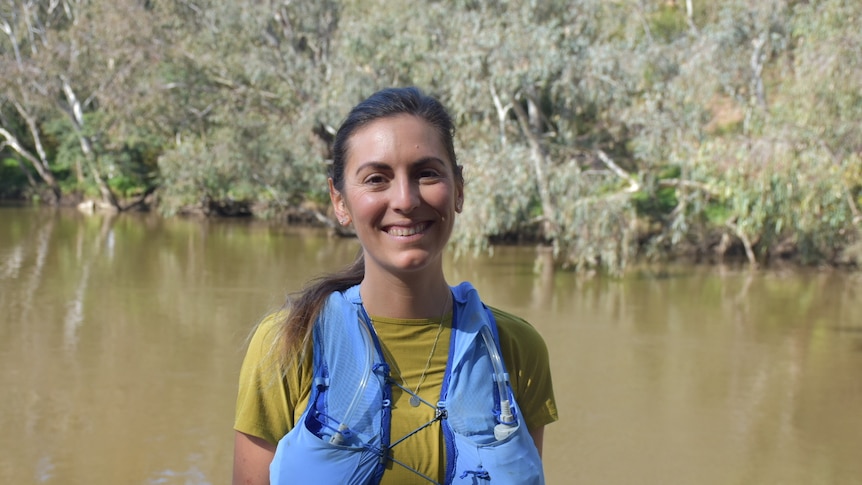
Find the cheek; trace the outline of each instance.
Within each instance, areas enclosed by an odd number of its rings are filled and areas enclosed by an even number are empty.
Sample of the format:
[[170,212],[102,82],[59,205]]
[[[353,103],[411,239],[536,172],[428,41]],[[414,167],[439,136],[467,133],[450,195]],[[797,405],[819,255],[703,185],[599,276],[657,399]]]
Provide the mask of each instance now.
[[423,195],[426,201],[440,211],[448,212],[455,210],[456,202],[456,196],[453,190],[447,187],[439,187],[428,191]]
[[356,191],[349,200],[349,204],[350,210],[354,217],[359,217],[365,219],[373,218],[376,212],[385,211],[385,204],[381,202],[380,198],[371,193]]

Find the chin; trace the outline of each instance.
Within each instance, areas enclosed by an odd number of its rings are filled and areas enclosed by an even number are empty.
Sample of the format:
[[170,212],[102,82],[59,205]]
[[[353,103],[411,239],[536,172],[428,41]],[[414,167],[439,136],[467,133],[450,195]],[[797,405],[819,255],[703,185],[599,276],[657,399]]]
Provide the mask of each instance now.
[[440,259],[438,254],[438,257],[428,254],[422,255],[411,255],[397,260],[393,262],[395,267],[398,270],[406,272],[414,272],[423,270],[432,266],[434,262]]

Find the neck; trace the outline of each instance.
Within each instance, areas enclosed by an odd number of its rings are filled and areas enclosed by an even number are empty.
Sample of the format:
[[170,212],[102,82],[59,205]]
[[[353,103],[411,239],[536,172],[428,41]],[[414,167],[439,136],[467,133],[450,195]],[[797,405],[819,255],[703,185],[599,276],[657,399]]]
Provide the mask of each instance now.
[[366,311],[372,315],[394,318],[415,319],[438,319],[442,313],[451,312],[450,289],[441,270],[438,274],[426,275],[411,274],[407,277],[398,277],[389,273],[378,275],[366,270],[365,277],[360,286],[360,291]]

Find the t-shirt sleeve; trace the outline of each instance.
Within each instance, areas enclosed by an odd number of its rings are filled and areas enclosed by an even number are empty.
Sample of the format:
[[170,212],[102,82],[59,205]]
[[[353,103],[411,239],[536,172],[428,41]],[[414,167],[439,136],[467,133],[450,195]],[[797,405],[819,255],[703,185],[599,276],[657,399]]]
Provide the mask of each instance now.
[[238,388],[234,429],[252,436],[259,437],[275,445],[292,427],[295,401],[288,396],[289,381],[283,375],[278,354],[282,351],[276,317],[269,317],[260,323],[251,339],[241,368]]
[[520,410],[529,430],[544,426],[558,420],[558,416],[554,393],[547,346],[538,331],[523,319],[495,308],[491,308],[497,322],[501,348],[506,366]]

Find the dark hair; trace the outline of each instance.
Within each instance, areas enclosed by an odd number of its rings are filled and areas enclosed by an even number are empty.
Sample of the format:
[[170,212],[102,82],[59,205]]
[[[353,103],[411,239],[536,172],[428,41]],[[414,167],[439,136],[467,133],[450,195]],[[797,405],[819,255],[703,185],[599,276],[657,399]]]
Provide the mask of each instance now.
[[463,183],[461,171],[457,163],[454,147],[454,137],[455,129],[450,115],[438,100],[421,92],[417,87],[408,87],[404,88],[391,88],[380,90],[353,108],[336,133],[332,148],[333,159],[329,171],[333,184],[340,192],[343,188],[344,174],[350,137],[359,129],[373,121],[383,118],[405,114],[413,115],[424,120],[437,130],[451,163],[457,182]]
[[[463,184],[462,170],[457,164],[454,146],[454,124],[449,114],[439,101],[414,87],[382,89],[355,106],[344,120],[336,133],[332,148],[333,159],[328,172],[336,189],[343,191],[344,173],[351,137],[359,129],[376,120],[406,114],[421,118],[437,130],[450,160],[457,183]],[[336,291],[343,291],[361,282],[364,277],[364,259],[361,249],[356,259],[352,264],[340,271],[322,276],[312,281],[294,298],[289,298],[286,307],[290,310],[280,326],[286,351],[282,356],[288,357],[295,349],[308,350],[312,325],[329,295]]]

